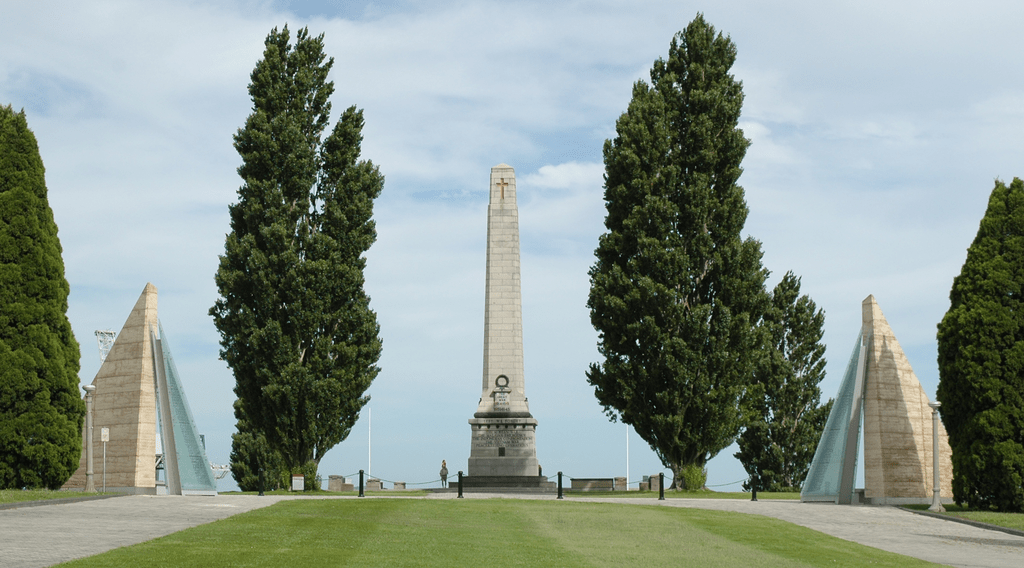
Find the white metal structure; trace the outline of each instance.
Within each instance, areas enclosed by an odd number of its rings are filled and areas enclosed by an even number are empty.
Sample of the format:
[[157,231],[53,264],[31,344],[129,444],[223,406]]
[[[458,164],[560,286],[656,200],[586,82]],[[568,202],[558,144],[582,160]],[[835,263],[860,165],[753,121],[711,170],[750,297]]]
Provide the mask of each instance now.
[[230,466],[228,465],[215,464],[209,461],[211,469],[213,472],[216,480],[219,480],[227,476],[228,473],[230,473]]
[[116,333],[111,330],[96,330],[95,335],[97,339],[101,361],[105,361],[106,357],[114,343]]

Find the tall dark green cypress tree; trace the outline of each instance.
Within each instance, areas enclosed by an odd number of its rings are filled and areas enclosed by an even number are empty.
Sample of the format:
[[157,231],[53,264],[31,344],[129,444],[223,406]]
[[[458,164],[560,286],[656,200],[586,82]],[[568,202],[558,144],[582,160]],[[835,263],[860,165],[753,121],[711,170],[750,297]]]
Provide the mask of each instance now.
[[938,326],[938,362],[940,379],[936,397],[942,404],[940,410],[952,450],[954,499],[969,506],[1024,513],[1024,181],[1015,177],[1009,186],[997,180],[989,200],[987,210],[959,275],[954,280],[950,295],[951,306]]
[[363,116],[354,106],[345,110],[329,135],[321,139],[329,118],[333,83],[326,80],[333,62],[323,53],[323,37],[310,37],[306,29],[299,30],[292,46],[287,26],[279,32],[276,28],[266,38],[264,55],[251,74],[252,113],[235,136],[235,147],[244,161],[237,171],[243,180],[236,204],[230,206],[231,227],[216,279],[221,296],[210,312],[221,335],[222,357],[235,373],[239,425],[250,424],[254,438],[263,436],[291,472],[298,472],[310,462],[317,463],[329,449],[346,438],[368,398],[364,393],[380,370],[376,365],[381,349],[378,324],[363,288],[364,254],[376,238],[371,206],[383,188],[383,177],[373,163],[359,160]]
[[49,206],[42,162],[35,137],[28,127],[24,111],[17,113],[9,106],[0,106],[0,488],[42,487],[58,489],[77,469],[82,451],[82,426],[85,408],[78,391],[80,352],[67,317],[69,286],[65,278],[61,247],[52,211]]
[[592,364],[586,376],[609,417],[631,424],[681,483],[683,469],[703,469],[707,461],[735,440],[741,426],[739,400],[751,378],[761,342],[756,324],[767,302],[759,242],[740,237],[748,213],[743,190],[737,183],[748,142],[737,125],[743,100],[742,85],[729,73],[736,56],[735,45],[699,16],[672,40],[667,60],[658,59],[651,70],[651,85],[637,81],[629,107],[616,123],[617,137],[604,145],[606,228],[595,254],[588,305],[592,323],[600,334],[599,348],[604,364]]
[[800,488],[805,478],[832,406],[831,400],[822,406],[819,384],[825,377],[825,345],[821,344],[825,315],[807,295],[800,296],[800,279],[788,271],[773,290],[770,305],[761,322],[769,343],[755,372],[754,381],[746,394],[747,424],[738,441],[740,451],[735,455],[751,477],[743,488],[764,491],[792,491]]

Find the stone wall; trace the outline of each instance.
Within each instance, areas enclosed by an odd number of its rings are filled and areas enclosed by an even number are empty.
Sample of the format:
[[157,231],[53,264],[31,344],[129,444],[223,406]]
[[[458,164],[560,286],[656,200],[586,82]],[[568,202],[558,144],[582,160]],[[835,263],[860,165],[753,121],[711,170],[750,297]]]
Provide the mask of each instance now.
[[[864,450],[865,498],[873,504],[930,503],[933,495],[933,474],[932,413],[927,396],[873,296],[869,296],[862,304],[864,345],[868,348],[866,359],[867,367],[864,402]],[[940,497],[952,500],[951,482],[952,476],[951,453],[945,429],[939,422],[940,473]]]

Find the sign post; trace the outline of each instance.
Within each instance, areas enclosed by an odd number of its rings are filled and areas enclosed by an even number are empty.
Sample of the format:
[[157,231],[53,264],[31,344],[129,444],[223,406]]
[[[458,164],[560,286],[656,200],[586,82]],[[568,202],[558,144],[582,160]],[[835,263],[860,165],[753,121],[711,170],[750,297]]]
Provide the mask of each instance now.
[[103,444],[103,461],[102,480],[103,492],[106,493],[106,479],[105,475],[106,453],[106,445],[109,440],[109,428],[104,426],[101,430],[101,441]]

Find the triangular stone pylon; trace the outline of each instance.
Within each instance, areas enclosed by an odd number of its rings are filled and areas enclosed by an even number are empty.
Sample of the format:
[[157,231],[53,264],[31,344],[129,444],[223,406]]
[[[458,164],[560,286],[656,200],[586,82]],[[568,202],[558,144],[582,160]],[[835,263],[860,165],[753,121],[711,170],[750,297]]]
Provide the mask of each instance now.
[[[862,302],[862,327],[845,374],[801,491],[802,501],[831,501],[841,504],[859,503],[876,504],[924,504],[934,502],[933,412],[928,399],[908,360],[874,297],[870,295]],[[940,499],[945,503],[952,502],[951,482],[952,478],[951,452],[946,432],[940,419],[937,424],[938,438]],[[854,489],[861,431],[864,439],[864,493]]]
[[[105,473],[106,490],[125,493],[156,494],[156,440],[157,432],[154,358],[151,330],[157,330],[157,288],[148,282],[116,339],[92,383],[96,387],[93,406],[93,426],[94,482],[98,490],[102,488],[101,476]],[[85,487],[86,460],[84,450],[79,468],[63,487],[67,489],[80,489]],[[101,462],[104,451],[100,433],[102,427],[109,428],[109,441],[106,445],[105,467]]]
[[[929,406],[929,400],[873,295],[869,295],[862,303],[862,331],[867,361],[864,400],[864,447],[865,499],[874,504],[930,503],[933,494],[933,437],[932,410]],[[940,496],[944,499],[952,499],[951,481],[952,477],[951,451],[946,431],[940,419],[938,426],[939,450]]]

